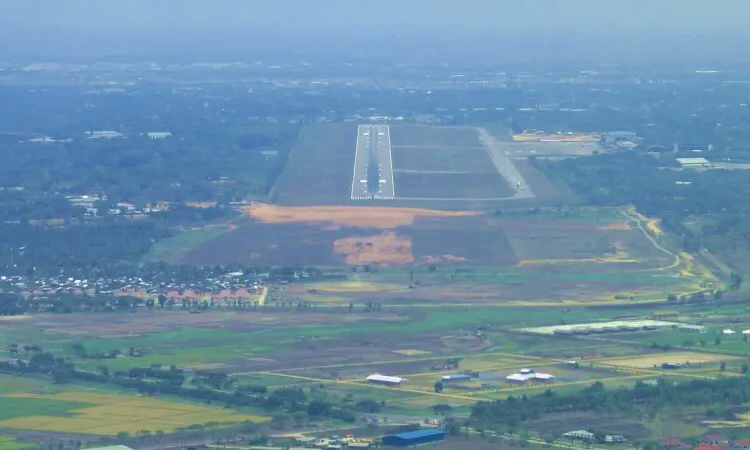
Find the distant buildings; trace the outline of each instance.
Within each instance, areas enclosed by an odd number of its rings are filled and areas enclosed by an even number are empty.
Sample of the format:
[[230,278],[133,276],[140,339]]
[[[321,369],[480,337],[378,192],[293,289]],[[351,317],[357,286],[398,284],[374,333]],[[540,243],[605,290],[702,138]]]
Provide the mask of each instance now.
[[711,144],[700,145],[692,144],[685,144],[675,143],[673,146],[673,152],[693,152],[697,153],[704,152],[709,152],[713,150],[713,145]]
[[600,145],[604,147],[610,147],[633,148],[639,145],[643,140],[635,132],[625,131],[613,131],[609,132],[601,133]]
[[109,139],[122,137],[121,133],[114,131],[91,131],[86,133],[88,139]]
[[705,326],[695,325],[684,324],[677,327],[678,331],[682,332],[695,333],[704,333],[706,332],[706,328]]
[[155,140],[159,140],[167,138],[167,137],[172,136],[172,132],[148,132],[147,135],[150,139]]

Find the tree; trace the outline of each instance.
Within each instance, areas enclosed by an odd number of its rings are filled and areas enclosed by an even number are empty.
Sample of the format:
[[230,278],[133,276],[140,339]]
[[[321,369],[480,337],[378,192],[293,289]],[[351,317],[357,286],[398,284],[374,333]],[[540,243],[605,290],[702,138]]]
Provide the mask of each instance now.
[[297,427],[299,427],[306,423],[307,423],[308,419],[309,419],[308,415],[306,411],[297,411],[293,414],[293,418]]
[[439,381],[434,384],[434,392],[439,393],[440,393],[443,391],[444,387],[444,385],[442,381]]
[[551,433],[545,433],[541,435],[543,440],[547,445],[549,447],[557,441],[556,437]]
[[131,435],[127,432],[122,431],[117,433],[117,438],[122,442],[126,441],[130,436]]
[[273,414],[271,421],[271,426],[278,429],[284,428],[290,420],[289,414],[281,412]]
[[433,410],[435,414],[440,415],[448,415],[452,413],[454,408],[450,405],[446,404],[436,404],[434,405],[433,406]]
[[726,364],[727,363],[723,362],[721,363],[720,364],[720,370],[723,371],[726,369]]
[[741,373],[743,374],[747,374],[748,370],[750,367],[748,364],[749,363],[743,363],[741,366]]

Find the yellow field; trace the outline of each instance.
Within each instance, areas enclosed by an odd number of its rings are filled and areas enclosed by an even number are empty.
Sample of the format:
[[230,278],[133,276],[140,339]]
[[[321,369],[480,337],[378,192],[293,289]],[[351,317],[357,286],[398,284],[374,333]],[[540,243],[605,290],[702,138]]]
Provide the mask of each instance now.
[[88,403],[96,405],[72,411],[71,415],[67,417],[41,415],[29,417],[23,417],[0,421],[0,428],[106,435],[115,435],[120,432],[134,433],[145,430],[169,432],[178,427],[215,422],[238,422],[249,421],[258,422],[269,421],[268,417],[240,414],[232,411],[142,397],[110,394],[102,394],[70,391],[52,395],[22,394],[10,394],[3,397],[13,397],[40,398],[56,400]]
[[642,368],[641,369],[653,368],[655,365],[660,368],[662,363],[671,362],[683,364],[687,362],[691,364],[718,362],[727,361],[737,359],[736,357],[718,354],[714,354],[691,352],[671,352],[667,353],[629,357],[606,358],[599,361],[601,363],[607,364],[619,367]]

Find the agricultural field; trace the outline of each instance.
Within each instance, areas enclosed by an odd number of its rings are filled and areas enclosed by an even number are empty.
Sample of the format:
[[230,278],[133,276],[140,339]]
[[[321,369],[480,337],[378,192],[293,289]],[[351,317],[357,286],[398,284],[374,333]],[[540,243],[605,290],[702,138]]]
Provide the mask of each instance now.
[[36,447],[36,444],[20,441],[12,436],[6,436],[0,435],[0,450],[19,450],[23,449]]
[[0,428],[67,433],[105,435],[115,435],[121,432],[133,434],[144,430],[170,432],[176,428],[212,422],[217,423],[237,423],[245,421],[261,422],[268,421],[269,417],[244,414],[197,405],[126,395],[109,394],[85,391],[64,391],[53,394],[18,393],[0,395],[3,410],[0,414]]
[[[226,373],[239,386],[266,386],[270,392],[282,388],[300,388],[311,398],[354,404],[361,401],[384,402],[378,414],[399,419],[433,417],[435,404],[450,404],[458,417],[467,415],[473,402],[554,390],[559,393],[574,392],[598,380],[613,388],[664,377],[679,381],[739,374],[742,357],[711,352],[715,348],[667,351],[627,340],[634,334],[573,338],[517,333],[516,328],[609,320],[626,315],[649,315],[651,310],[624,305],[619,308],[519,307],[487,306],[463,307],[459,306],[423,307],[388,305],[381,311],[367,310],[358,302],[353,312],[334,304],[309,311],[289,310],[272,305],[255,312],[209,312],[196,314],[180,311],[160,311],[126,314],[41,315],[4,323],[0,336],[0,348],[7,348],[9,342],[33,343],[58,356],[69,358],[79,367],[98,372],[103,365],[111,371],[154,365]],[[32,430],[48,432],[115,435],[120,432],[161,431],[207,422],[268,421],[264,413],[212,409],[204,406],[63,385],[40,385],[37,380],[0,377],[0,403],[13,406],[0,414],[0,426],[9,430]],[[555,382],[512,385],[503,378],[524,368],[555,375]],[[143,355],[104,359],[83,358],[72,344],[79,343],[90,354],[135,346]],[[435,384],[442,376],[468,370],[479,375],[468,383],[446,384],[442,392],[434,392]],[[372,372],[403,377],[406,381],[399,387],[371,385],[363,379]],[[347,286],[329,282],[328,289],[346,287],[369,293],[376,285],[351,280]],[[691,362],[691,367],[668,372],[652,367],[666,361]],[[673,305],[681,318],[691,318],[692,307]],[[717,370],[720,362],[727,362],[726,372]]]

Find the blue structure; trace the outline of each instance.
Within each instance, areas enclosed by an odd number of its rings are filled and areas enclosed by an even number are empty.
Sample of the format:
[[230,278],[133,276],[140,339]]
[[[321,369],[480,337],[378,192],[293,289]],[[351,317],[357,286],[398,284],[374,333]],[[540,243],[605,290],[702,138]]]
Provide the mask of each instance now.
[[445,439],[445,432],[440,429],[425,429],[393,435],[385,436],[381,439],[384,445],[404,447],[428,443],[443,440]]

